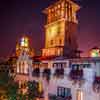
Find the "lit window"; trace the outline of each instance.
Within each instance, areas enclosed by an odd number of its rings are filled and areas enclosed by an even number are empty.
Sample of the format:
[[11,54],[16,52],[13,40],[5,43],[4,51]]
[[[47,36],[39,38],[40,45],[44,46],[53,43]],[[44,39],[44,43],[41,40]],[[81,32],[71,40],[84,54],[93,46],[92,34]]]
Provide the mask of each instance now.
[[75,100],[83,100],[83,91],[79,90],[77,90],[77,99]]
[[63,97],[71,97],[71,89],[70,88],[58,87],[57,90],[57,95]]
[[22,46],[24,46],[24,42],[22,40],[21,45]]
[[51,40],[51,45],[53,45],[53,40]]
[[59,42],[60,46],[62,44],[62,40],[60,38]]
[[59,3],[58,8],[60,8],[60,4]]
[[38,89],[38,91],[41,93],[43,91],[42,82],[40,80],[38,86],[39,84]]

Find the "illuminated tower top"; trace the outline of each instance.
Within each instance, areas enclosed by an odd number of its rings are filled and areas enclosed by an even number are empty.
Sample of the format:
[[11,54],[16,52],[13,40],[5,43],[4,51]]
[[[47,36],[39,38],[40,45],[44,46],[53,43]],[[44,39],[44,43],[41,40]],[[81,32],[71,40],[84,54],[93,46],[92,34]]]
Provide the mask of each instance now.
[[76,12],[80,9],[80,6],[75,3],[71,0],[57,0],[59,1],[51,5],[43,11],[47,16],[47,22],[48,24],[58,20],[64,18],[68,21],[72,21],[73,22],[78,23],[76,16]]
[[76,53],[78,48],[78,46],[75,34],[76,33],[78,21],[76,16],[77,12],[80,8],[77,4],[70,0],[58,0],[58,1],[51,5],[43,11],[47,16],[47,22],[45,26],[45,48],[43,48],[42,52],[42,56],[66,56],[71,58],[72,57],[76,57]]
[[21,53],[26,52],[28,55],[33,56],[33,49],[31,49],[29,42],[29,38],[26,36],[24,36],[17,42],[16,47],[16,54],[18,57]]

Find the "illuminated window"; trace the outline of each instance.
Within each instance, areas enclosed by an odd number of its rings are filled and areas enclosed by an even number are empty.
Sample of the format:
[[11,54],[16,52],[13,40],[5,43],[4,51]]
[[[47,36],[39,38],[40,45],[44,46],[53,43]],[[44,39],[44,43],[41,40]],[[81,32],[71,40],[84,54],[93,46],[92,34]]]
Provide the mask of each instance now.
[[58,65],[55,63],[54,62],[53,67],[56,67]]
[[63,1],[61,5],[63,9],[64,6],[64,2]]
[[39,82],[38,86],[39,84],[38,89],[38,90],[40,94],[43,90],[42,83],[40,80]]
[[59,42],[60,46],[62,44],[62,40],[60,38]]
[[57,90],[57,95],[63,97],[71,97],[71,89],[70,88],[58,87]]
[[21,64],[17,64],[17,73],[21,72],[20,71],[20,67],[19,69],[20,65]]
[[61,16],[64,17],[64,9],[62,7],[61,12]]
[[66,68],[66,63],[62,63],[62,67],[65,68]]
[[51,45],[53,45],[53,40],[51,40]]
[[24,74],[28,74],[28,64],[25,60],[24,65]]
[[21,62],[19,62],[19,66],[17,70],[19,74],[21,71]]
[[23,62],[21,60],[20,64],[21,62],[20,70],[21,75],[23,72]]
[[22,72],[24,75],[24,66],[25,66],[24,62],[22,62]]
[[51,13],[51,9],[49,9],[49,13]]
[[61,5],[61,16],[64,17],[64,1]]
[[83,91],[79,90],[77,90],[77,99],[75,100],[83,100]]
[[22,40],[21,45],[22,46],[24,46],[24,42]]
[[58,94],[56,95],[63,97],[65,97],[65,88],[61,87],[58,87]]
[[[57,11],[57,7],[55,7],[55,11]],[[55,14],[55,18],[57,16],[56,12]]]
[[60,8],[60,4],[59,3],[58,8]]
[[59,48],[57,54],[58,56],[61,55],[61,50]]
[[51,9],[52,13],[54,10],[55,9]]

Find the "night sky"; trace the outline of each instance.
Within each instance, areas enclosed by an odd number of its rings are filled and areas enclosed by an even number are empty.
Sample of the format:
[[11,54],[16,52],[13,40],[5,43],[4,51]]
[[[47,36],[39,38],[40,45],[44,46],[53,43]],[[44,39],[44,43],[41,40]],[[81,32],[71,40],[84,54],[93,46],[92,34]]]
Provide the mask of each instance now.
[[[5,57],[11,55],[14,51],[15,53],[15,48],[16,42],[22,35],[27,34],[30,38],[31,44],[33,48],[37,51],[44,47],[44,25],[46,22],[44,14],[42,13],[43,9],[47,7],[54,2],[58,0],[0,0],[0,57]],[[96,46],[100,47],[100,7],[100,0],[76,0],[81,7],[80,12],[79,10],[77,16],[79,20],[79,22],[77,34],[79,49],[84,51],[85,52],[91,48],[95,46]]]

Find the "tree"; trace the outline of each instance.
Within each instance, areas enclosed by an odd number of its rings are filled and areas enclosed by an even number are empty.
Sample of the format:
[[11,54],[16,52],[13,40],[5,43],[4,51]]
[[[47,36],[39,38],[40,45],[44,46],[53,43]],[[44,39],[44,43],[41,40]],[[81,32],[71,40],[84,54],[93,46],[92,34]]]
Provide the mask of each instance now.
[[0,85],[1,87],[5,87],[9,80],[9,67],[7,63],[8,62],[3,62],[1,63],[0,64]]
[[9,84],[8,82],[7,91],[7,95],[9,100],[16,100],[16,99],[18,95],[18,88],[19,86],[17,82],[14,82],[14,80],[10,80]]
[[16,100],[18,89],[18,82],[17,84],[14,80],[14,77],[10,76],[9,72],[10,68],[10,66],[8,62],[9,61],[5,61],[5,62],[0,63],[0,88],[2,88],[1,92],[2,91],[5,91],[1,94],[4,95],[5,95],[9,98],[6,99],[11,100]]
[[28,85],[28,96],[30,100],[36,97],[37,95],[37,84],[34,80],[33,82],[29,81],[27,85]]
[[42,88],[39,84],[38,82],[34,81],[31,82],[30,80],[28,83],[28,94],[29,100],[36,100],[37,97],[41,97],[43,93],[42,89],[41,91]]

